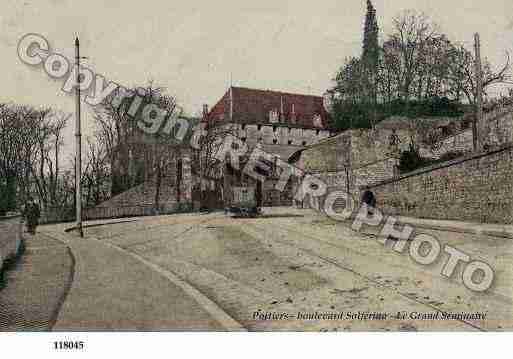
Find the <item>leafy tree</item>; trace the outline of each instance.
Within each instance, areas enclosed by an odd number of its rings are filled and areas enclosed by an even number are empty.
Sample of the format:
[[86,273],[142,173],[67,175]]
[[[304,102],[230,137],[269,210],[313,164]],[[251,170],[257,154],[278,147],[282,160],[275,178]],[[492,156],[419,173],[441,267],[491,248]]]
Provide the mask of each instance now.
[[363,45],[362,60],[367,67],[373,72],[377,70],[379,55],[379,44],[378,42],[379,28],[376,17],[376,11],[371,1],[367,0],[367,12],[365,20],[364,31]]
[[376,16],[376,11],[371,1],[367,0],[367,12],[365,20],[363,42],[363,48],[361,60],[363,73],[363,83],[365,96],[371,106],[375,106],[377,103],[377,84],[378,74],[379,52],[380,52],[378,39],[379,31]]

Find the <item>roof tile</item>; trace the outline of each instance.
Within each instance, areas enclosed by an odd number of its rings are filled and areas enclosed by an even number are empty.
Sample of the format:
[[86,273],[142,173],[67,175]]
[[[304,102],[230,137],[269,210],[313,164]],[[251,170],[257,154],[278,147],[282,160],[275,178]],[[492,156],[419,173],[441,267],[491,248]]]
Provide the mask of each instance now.
[[[279,119],[278,123],[306,128],[328,128],[329,124],[329,115],[324,107],[323,98],[319,96],[296,94],[274,91],[253,89],[238,87],[232,87],[233,105],[233,122],[244,124],[266,124],[270,123],[269,114],[271,110],[278,111]],[[210,122],[222,122],[229,121],[230,113],[230,91],[229,89],[208,114],[206,120]],[[320,116],[320,123],[316,124],[314,120],[316,116]],[[283,115],[281,112],[283,108]]]

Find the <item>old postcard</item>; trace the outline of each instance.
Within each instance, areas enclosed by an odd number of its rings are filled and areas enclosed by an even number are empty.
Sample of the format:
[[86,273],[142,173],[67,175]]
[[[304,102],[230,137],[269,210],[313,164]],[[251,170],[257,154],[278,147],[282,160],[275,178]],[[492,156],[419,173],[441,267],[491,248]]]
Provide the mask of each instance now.
[[[0,330],[7,332],[242,332],[486,332],[513,331],[513,92],[513,4],[509,1],[400,1],[362,0],[306,2],[292,1],[134,1],[2,0],[0,44],[2,72],[0,109]],[[55,350],[82,350],[83,341],[55,341]]]

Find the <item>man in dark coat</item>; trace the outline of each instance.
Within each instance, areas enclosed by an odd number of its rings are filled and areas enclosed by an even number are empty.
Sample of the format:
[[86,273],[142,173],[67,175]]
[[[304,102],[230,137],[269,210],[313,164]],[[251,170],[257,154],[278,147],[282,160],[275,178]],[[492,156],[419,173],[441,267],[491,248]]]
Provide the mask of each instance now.
[[28,233],[33,234],[35,234],[37,225],[38,225],[40,216],[40,208],[38,204],[33,200],[29,199],[26,204],[23,213],[26,220]]
[[376,199],[372,191],[371,192],[369,188],[367,188],[364,192],[362,196],[362,202],[366,204],[368,208],[368,213],[369,215],[373,215],[373,209],[375,208],[376,204]]

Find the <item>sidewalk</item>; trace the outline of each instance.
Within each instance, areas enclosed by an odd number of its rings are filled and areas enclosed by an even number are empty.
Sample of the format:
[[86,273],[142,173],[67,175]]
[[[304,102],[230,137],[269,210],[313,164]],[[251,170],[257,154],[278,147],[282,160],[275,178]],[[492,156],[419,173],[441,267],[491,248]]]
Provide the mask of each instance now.
[[39,232],[34,236],[24,233],[25,251],[20,257],[5,273],[5,287],[0,290],[0,331],[46,331],[51,330],[63,301],[65,298],[73,279],[74,260],[66,245]]
[[408,224],[414,227],[419,228],[465,233],[503,238],[513,239],[513,225],[490,224],[482,223],[469,222],[449,220],[444,220],[426,219],[398,216],[397,219],[400,224]]
[[237,330],[238,323],[208,307],[203,299],[171,274],[152,267],[151,263],[145,263],[144,258],[138,258],[119,248],[95,239],[79,238],[73,234],[64,234],[65,225],[55,225],[42,228],[45,234],[66,243],[75,257],[76,262],[74,279],[69,293],[65,300],[53,330],[60,331],[155,331],[159,330],[180,331],[210,331]]

